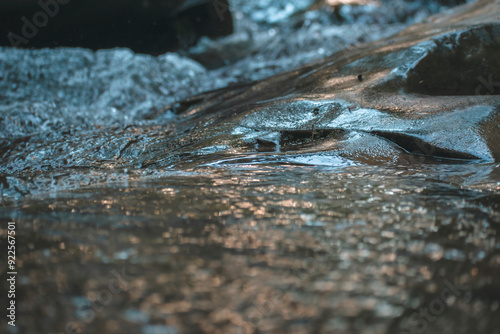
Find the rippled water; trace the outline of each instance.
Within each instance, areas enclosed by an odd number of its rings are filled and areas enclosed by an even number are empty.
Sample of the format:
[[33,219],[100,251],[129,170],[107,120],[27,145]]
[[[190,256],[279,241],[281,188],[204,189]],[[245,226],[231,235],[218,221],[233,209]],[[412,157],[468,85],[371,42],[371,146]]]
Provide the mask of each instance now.
[[[61,332],[68,328],[83,328],[89,333],[251,333],[255,332],[284,333],[404,333],[429,326],[425,333],[495,333],[498,329],[500,254],[499,166],[490,164],[423,164],[398,167],[343,166],[311,167],[301,165],[239,164],[223,167],[205,167],[176,172],[165,170],[146,176],[136,171],[116,175],[119,180],[105,184],[14,203],[1,209],[0,214],[18,222],[18,251],[19,327],[22,333]],[[430,322],[423,316],[408,320],[421,307],[431,308]],[[445,291],[447,284],[458,285],[457,295]],[[438,302],[444,290],[446,304]]]
[[[8,327],[11,333],[130,333],[153,334],[178,333],[500,333],[500,169],[495,128],[499,104],[497,96],[452,97],[417,97],[398,93],[378,100],[362,93],[402,60],[413,62],[427,50],[422,43],[408,51],[394,47],[394,55],[373,62],[376,47],[366,52],[353,50],[313,66],[253,84],[245,83],[336,52],[366,32],[354,29],[355,19],[384,18],[352,10],[343,14],[354,26],[315,28],[313,22],[326,17],[324,12],[306,12],[296,41],[306,41],[309,32],[318,32],[300,54],[288,53],[296,46],[278,40],[287,26],[268,26],[253,33],[272,43],[261,52],[210,71],[184,55],[168,54],[156,58],[119,50],[93,52],[77,49],[27,51],[0,48],[0,115],[0,158],[1,220],[17,222],[17,328]],[[430,147],[433,154],[414,152],[400,143],[403,139],[418,146],[417,138]],[[250,46],[242,34],[219,42],[225,47]],[[238,7],[242,14],[262,17],[257,4]],[[378,30],[372,39],[403,28],[396,18],[393,26]],[[397,41],[405,46],[429,31],[423,29]],[[236,86],[178,102],[191,95],[232,84]],[[322,40],[339,42],[322,53],[315,49]],[[364,87],[356,77],[360,70],[365,76]],[[391,138],[387,133],[401,133],[407,137]],[[7,295],[6,285],[0,285],[0,295]],[[1,228],[2,248],[7,231]],[[274,10],[285,16],[287,7]]]

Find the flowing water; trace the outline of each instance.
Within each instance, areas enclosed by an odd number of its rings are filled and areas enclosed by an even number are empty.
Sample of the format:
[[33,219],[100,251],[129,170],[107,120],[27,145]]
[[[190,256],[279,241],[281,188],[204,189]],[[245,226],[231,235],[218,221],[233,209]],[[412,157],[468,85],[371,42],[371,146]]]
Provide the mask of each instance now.
[[[396,39],[350,50],[301,69],[255,83],[247,83],[281,71],[291,62],[298,64],[321,58],[321,53],[285,56],[282,63],[272,57],[242,59],[239,66],[258,66],[241,77],[231,75],[238,62],[211,71],[179,54],[167,54],[156,58],[119,50],[93,52],[77,49],[27,51],[1,48],[1,157],[2,221],[17,222],[17,327],[7,327],[11,333],[482,333],[500,333],[500,166],[498,162],[498,95],[416,97],[400,90],[402,62],[413,63],[427,53],[427,39],[449,32],[448,22],[435,27],[419,26]],[[490,11],[472,7],[456,16],[477,15],[488,24]],[[190,95],[217,88],[222,88],[181,102]],[[397,22],[384,32],[396,32],[403,27]],[[7,232],[2,226],[2,255]],[[0,295],[7,295],[7,285],[1,285]],[[252,8],[256,22],[263,18]]]
[[[256,332],[289,333],[409,333],[427,328],[426,333],[494,333],[499,328],[500,210],[500,167],[493,164],[422,164],[386,167],[356,166],[345,161],[327,160],[328,166],[309,166],[287,163],[238,164],[173,171],[156,171],[147,177],[137,172],[115,173],[116,181],[62,193],[56,192],[37,200],[21,201],[2,209],[1,215],[17,221],[18,249],[19,328],[25,333],[75,332],[104,333],[245,333]],[[420,315],[420,308],[428,309],[428,315]],[[448,285],[458,286],[454,293]]]

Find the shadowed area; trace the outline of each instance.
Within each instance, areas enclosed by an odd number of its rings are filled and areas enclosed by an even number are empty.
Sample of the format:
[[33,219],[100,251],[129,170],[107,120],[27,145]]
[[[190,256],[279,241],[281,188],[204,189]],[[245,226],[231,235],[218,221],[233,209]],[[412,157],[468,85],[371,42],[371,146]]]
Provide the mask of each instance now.
[[30,48],[63,47],[82,47],[96,50],[105,48],[126,47],[136,52],[159,55],[165,52],[192,45],[202,36],[216,37],[228,35],[233,32],[232,18],[227,0],[115,0],[5,0],[0,3],[0,45]]

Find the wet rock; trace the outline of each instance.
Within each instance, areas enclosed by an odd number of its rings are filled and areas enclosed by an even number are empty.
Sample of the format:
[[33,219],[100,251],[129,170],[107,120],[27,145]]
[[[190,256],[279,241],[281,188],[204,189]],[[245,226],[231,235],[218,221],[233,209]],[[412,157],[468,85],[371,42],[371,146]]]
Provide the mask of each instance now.
[[[477,94],[478,86],[485,92],[491,85],[482,86],[481,72],[485,78],[495,77],[498,67],[498,45],[496,41],[498,27],[494,13],[499,11],[498,4],[486,0],[466,7],[444,18],[431,20],[410,28],[395,37],[342,52],[315,64],[250,85],[245,96],[232,99],[228,112],[238,110],[228,118],[242,126],[232,134],[243,135],[244,140],[259,138],[267,131],[281,131],[281,148],[290,147],[289,152],[308,154],[319,149],[339,152],[342,156],[365,161],[371,153],[374,163],[385,161],[392,154],[396,161],[419,161],[417,156],[464,160],[483,159],[490,160],[499,158],[497,113],[500,101],[495,95]],[[312,128],[324,130],[341,129],[350,133],[334,145],[321,145],[321,136],[314,138]],[[355,157],[353,142],[368,144],[370,138],[375,144]],[[429,82],[429,89],[416,92],[413,83]],[[198,115],[202,119],[216,110],[210,107],[200,109]],[[447,54],[445,41],[451,41],[449,51],[457,57],[445,58],[441,53]],[[426,61],[434,64],[433,70],[423,71]],[[218,112],[224,112],[224,105],[218,105]],[[256,107],[247,104],[262,101]],[[448,76],[451,83],[442,80]],[[446,96],[458,94],[461,98]],[[421,73],[417,81],[415,73]],[[384,139],[375,140],[373,135]],[[450,72],[455,66],[459,70]]]
[[227,0],[212,1],[208,0],[179,1],[163,0],[128,0],[124,1],[112,0],[101,1],[95,0],[38,0],[21,1],[9,0],[0,3],[0,45],[33,48],[69,46],[97,49],[120,47],[127,47],[137,52],[153,54],[158,54],[194,44],[202,36],[216,37],[230,34],[233,30],[232,18]]
[[467,95],[500,94],[500,45],[500,25],[491,24],[471,28],[465,31],[445,35],[434,39],[435,46],[431,47],[425,56],[421,59],[409,70],[406,85],[407,91],[429,95]]
[[[498,3],[484,0],[449,12],[446,16],[430,19],[387,39],[357,46],[303,67],[259,81],[230,85],[224,79],[216,83],[205,79],[209,73],[198,64],[177,55],[168,54],[157,58],[136,55],[122,50],[92,52],[76,50],[53,53],[49,50],[30,53],[41,57],[29,57],[23,62],[17,62],[15,55],[26,51],[10,49],[1,54],[5,57],[6,80],[1,81],[6,101],[0,126],[5,136],[24,137],[23,141],[4,140],[0,150],[4,161],[0,171],[5,174],[41,173],[68,168],[100,168],[152,170],[163,168],[183,168],[231,163],[249,163],[352,164],[419,164],[424,162],[443,163],[452,159],[489,161],[500,160],[500,139],[498,127],[499,96],[494,94],[454,95],[434,95],[429,92],[414,93],[406,84],[412,80],[410,72],[438,48],[436,41],[449,40],[454,36],[485,36],[484,41],[473,40],[472,59],[479,59],[481,50],[491,51],[498,46],[485,38],[497,30],[497,14],[500,10]],[[78,68],[74,75],[60,76],[60,70],[45,65],[64,58],[71,54],[68,68]],[[214,88],[227,86],[174,102],[172,93],[188,96],[192,88]],[[169,80],[174,81],[185,71],[191,72],[190,79],[179,86],[161,84]],[[32,85],[22,66],[39,69],[31,74],[39,85]],[[485,69],[494,68],[496,59],[485,58]],[[52,125],[50,116],[61,114],[66,116]],[[40,100],[38,104],[26,103],[28,89],[32,100]],[[210,73],[220,74],[235,68],[230,66]],[[55,97],[57,102],[47,106],[47,102]],[[471,87],[481,85],[478,79]],[[58,84],[67,81],[72,85]]]

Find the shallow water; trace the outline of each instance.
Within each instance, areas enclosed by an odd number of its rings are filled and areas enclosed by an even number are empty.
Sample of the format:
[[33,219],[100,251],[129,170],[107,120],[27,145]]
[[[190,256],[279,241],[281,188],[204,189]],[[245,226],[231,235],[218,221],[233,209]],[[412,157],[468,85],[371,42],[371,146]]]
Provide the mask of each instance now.
[[[260,163],[198,168],[180,172],[162,171],[146,176],[137,172],[117,173],[117,181],[14,203],[1,209],[0,215],[17,221],[18,257],[18,312],[20,333],[45,333],[84,330],[88,333],[197,333],[266,333],[410,333],[428,326],[426,333],[496,333],[498,329],[500,250],[499,166],[491,164],[423,164],[398,167],[337,166],[317,167]],[[431,321],[419,315],[410,322],[409,317],[421,307],[428,307]],[[445,291],[445,303],[437,302],[448,284],[458,285],[456,295]]]
[[[500,172],[497,128],[500,102],[497,95],[455,96],[416,96],[399,89],[404,72],[431,49],[426,39],[453,30],[447,24],[421,25],[392,40],[351,49],[301,69],[255,83],[247,83],[323,57],[347,46],[367,31],[356,29],[358,20],[387,19],[351,8],[344,19],[355,23],[336,27],[325,21],[325,12],[306,12],[297,30],[298,37],[285,44],[281,36],[292,27],[267,21],[264,29],[242,22],[258,38],[251,43],[244,37],[218,41],[219,46],[245,45],[250,49],[269,38],[275,41],[260,52],[210,71],[184,55],[169,54],[155,58],[120,50],[92,52],[75,48],[37,51],[0,49],[1,81],[0,220],[17,222],[17,328],[8,327],[11,333],[427,333],[500,333]],[[423,13],[415,8],[414,17],[377,30],[370,38],[376,39],[418,20]],[[492,18],[476,8],[448,20],[458,22],[468,15],[477,15],[477,22],[491,22]],[[254,7],[241,5],[240,12],[264,17]],[[316,50],[321,41],[339,41],[329,49]],[[182,101],[195,93],[235,85]],[[298,54],[290,54],[296,41],[302,48]],[[397,90],[380,84],[396,82]],[[7,295],[6,285],[0,285],[0,295]],[[280,15],[288,15],[285,9],[272,9]],[[0,229],[3,247],[7,230]],[[319,33],[306,44],[312,31]]]

